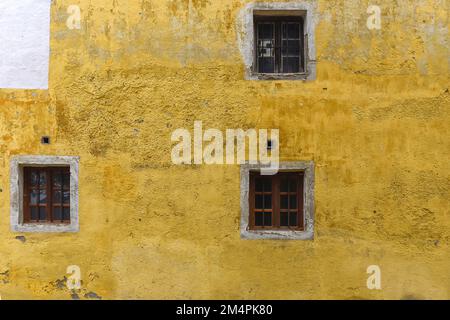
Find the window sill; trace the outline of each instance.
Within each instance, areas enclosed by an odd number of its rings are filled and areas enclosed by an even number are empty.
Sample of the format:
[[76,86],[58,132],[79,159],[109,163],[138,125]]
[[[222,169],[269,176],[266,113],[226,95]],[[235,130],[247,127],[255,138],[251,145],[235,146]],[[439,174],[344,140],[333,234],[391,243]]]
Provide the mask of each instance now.
[[241,230],[241,239],[256,240],[314,240],[314,231],[305,231],[271,230]]
[[75,223],[67,224],[60,223],[62,224],[38,223],[28,223],[24,224],[20,224],[11,227],[13,232],[34,233],[72,233],[80,231],[78,227]]
[[308,78],[309,74],[305,72],[299,73],[263,73],[251,72],[249,76],[249,80],[301,80],[305,81],[309,79]]

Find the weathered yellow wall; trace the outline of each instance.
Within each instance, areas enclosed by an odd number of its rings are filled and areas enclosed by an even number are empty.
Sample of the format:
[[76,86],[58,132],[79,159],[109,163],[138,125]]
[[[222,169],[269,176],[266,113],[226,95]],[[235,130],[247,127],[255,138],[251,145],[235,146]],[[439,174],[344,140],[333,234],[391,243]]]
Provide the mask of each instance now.
[[[393,299],[410,298],[450,299],[450,142],[448,0],[391,0],[378,2],[382,9],[382,30],[368,30],[366,26],[368,0],[318,0],[316,38],[318,75],[316,81],[245,81],[242,60],[236,38],[236,16],[248,1],[224,0],[56,0],[52,3],[50,82],[49,91],[0,90],[0,294],[3,299],[71,298],[71,292],[63,285],[67,265],[80,265],[84,288],[76,294],[81,298],[91,291],[104,299],[133,298],[248,298],[263,299],[358,298]],[[192,128],[194,120],[201,120],[207,128],[280,128],[282,161],[314,160],[316,164],[315,241],[248,241],[240,239],[239,166],[175,166],[170,162],[171,134],[175,128]],[[9,158],[21,154],[80,155],[80,232],[75,234],[15,234],[9,231]],[[368,290],[366,268],[373,263],[382,267],[382,290]],[[82,30],[70,30],[66,27],[67,7],[74,3],[82,9]],[[42,134],[53,137],[50,147],[39,144]],[[14,237],[25,236],[25,243]]]

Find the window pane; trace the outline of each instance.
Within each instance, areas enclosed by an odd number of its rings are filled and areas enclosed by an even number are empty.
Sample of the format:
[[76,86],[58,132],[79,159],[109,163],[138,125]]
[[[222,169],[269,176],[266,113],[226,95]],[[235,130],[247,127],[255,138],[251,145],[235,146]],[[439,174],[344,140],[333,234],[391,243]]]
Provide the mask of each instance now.
[[41,170],[39,180],[40,188],[45,188],[46,186],[46,174],[43,170],[42,172]]
[[[275,228],[296,228],[302,223],[299,220],[299,201],[302,199],[298,193],[298,188],[302,183],[301,177],[299,172],[282,172],[272,177],[253,174],[250,176],[255,193],[252,200],[254,203],[253,209],[258,212],[253,212],[252,220],[256,229],[264,227],[268,230]],[[276,217],[276,227],[274,225],[275,217]],[[276,207],[277,212],[273,212]],[[273,216],[276,214],[279,216]]]
[[274,49],[274,44],[273,40],[259,40],[258,43],[258,57],[264,57],[268,58],[269,57],[273,57],[275,52]]
[[299,56],[300,54],[300,42],[297,40],[293,40],[295,41],[288,41],[289,53],[290,56]]
[[292,226],[297,226],[297,213],[295,212],[290,212],[289,215],[289,225]]
[[282,54],[283,56],[298,57],[300,54],[300,41],[298,40],[292,40],[286,41],[288,40],[283,40],[282,43]]
[[54,191],[53,194],[53,203],[61,203],[62,197],[62,192],[60,191]]
[[70,208],[64,207],[63,210],[63,220],[66,221],[70,221]]
[[62,178],[61,173],[60,171],[57,171],[53,172],[53,183],[54,187],[58,188],[58,189],[62,187]]
[[70,201],[70,191],[64,191],[63,194],[63,202],[64,204],[68,204]]
[[31,207],[31,220],[38,220],[39,218],[39,212],[38,207]]
[[280,226],[289,226],[288,219],[288,213],[286,212],[281,212],[280,215]]
[[261,73],[274,73],[274,63],[273,58],[259,58],[259,70],[257,70]]
[[271,226],[272,224],[272,213],[270,212],[265,212],[264,215],[264,226]]
[[290,209],[297,209],[297,196],[295,195],[290,195],[290,198],[289,203]]
[[46,208],[44,207],[39,207],[39,220],[43,221],[46,220]]
[[255,191],[258,192],[262,192],[263,190],[263,179],[259,178],[257,179],[255,179]]
[[286,195],[281,195],[280,202],[280,208],[283,209],[288,209],[288,196]]
[[33,171],[32,173],[31,171],[31,186],[36,187],[38,186],[38,182],[39,176],[37,172]]
[[255,226],[263,226],[263,213],[259,212],[256,212],[255,215]]
[[63,173],[63,185],[64,189],[69,189],[70,187],[70,175],[69,173],[65,173],[64,175]]
[[271,192],[272,190],[272,180],[270,179],[265,179],[264,182],[264,191],[267,192]]
[[287,28],[288,30],[288,24],[286,23],[282,23],[282,39],[287,39],[288,37]]
[[270,195],[265,195],[264,198],[264,208],[267,209],[271,209],[272,207],[272,196]]
[[297,192],[297,180],[295,179],[291,179],[290,182],[290,187],[289,185],[290,192]]
[[46,192],[46,190],[40,190],[40,198],[39,196],[40,200],[39,203],[42,204],[46,204],[47,197]]
[[262,23],[258,24],[258,38],[261,39],[273,39],[274,37],[274,24],[270,23]]
[[289,39],[298,39],[300,36],[300,24],[298,23],[291,23],[287,24],[287,34]]
[[281,51],[283,57],[288,56],[289,54],[289,49],[287,45],[287,41],[283,40],[282,42]]
[[38,203],[38,199],[39,195],[38,191],[34,190],[32,190],[30,194],[30,205],[37,205]]
[[256,195],[255,200],[255,208],[258,209],[263,209],[263,196],[261,195]]
[[289,179],[285,178],[281,180],[281,184],[280,191],[283,192],[288,192],[288,180]]
[[53,207],[53,219],[56,220],[62,220],[62,212],[61,207]]
[[299,57],[284,57],[282,58],[283,62],[283,72],[286,73],[295,73],[300,71],[299,68]]

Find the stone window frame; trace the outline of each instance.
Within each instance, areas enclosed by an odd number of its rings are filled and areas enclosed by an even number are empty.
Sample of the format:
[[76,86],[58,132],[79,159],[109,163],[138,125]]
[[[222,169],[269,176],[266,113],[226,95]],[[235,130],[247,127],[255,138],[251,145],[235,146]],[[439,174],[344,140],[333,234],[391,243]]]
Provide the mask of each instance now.
[[[79,185],[78,181],[79,169],[79,157],[75,156],[22,155],[13,157],[10,163],[10,217],[11,229],[13,232],[56,233],[79,232],[79,212],[78,208],[79,198]],[[26,166],[70,166],[70,224],[55,224],[33,223],[23,223],[23,194],[24,190],[23,169]]]
[[240,166],[240,198],[241,216],[240,229],[241,239],[255,240],[260,239],[285,240],[314,240],[314,196],[315,166],[313,161],[298,161],[294,162],[283,162],[279,163],[279,172],[286,171],[300,171],[304,172],[304,219],[305,231],[279,230],[249,230],[249,218],[250,214],[249,205],[250,171],[260,171],[263,166],[259,164],[251,164],[247,163]]
[[[245,80],[298,80],[311,81],[316,79],[316,58],[315,35],[315,28],[317,21],[315,15],[316,1],[310,2],[303,1],[299,2],[267,2],[249,3],[239,12],[237,22],[237,36],[239,47],[245,67]],[[264,74],[258,73],[255,69],[256,62],[254,28],[254,16],[256,12],[267,14],[273,14],[273,16],[292,15],[299,15],[303,17],[304,21],[304,35],[307,34],[307,53],[305,57],[306,71],[301,73],[285,74],[281,73],[269,74]]]

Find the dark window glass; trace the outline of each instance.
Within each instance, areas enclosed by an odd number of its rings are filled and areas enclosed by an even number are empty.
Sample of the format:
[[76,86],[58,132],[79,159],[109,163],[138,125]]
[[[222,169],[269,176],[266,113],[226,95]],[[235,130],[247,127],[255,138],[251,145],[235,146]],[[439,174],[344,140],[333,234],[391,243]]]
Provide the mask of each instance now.
[[297,224],[297,213],[295,212],[290,212],[289,217],[289,225],[292,226],[296,226]]
[[289,208],[288,197],[287,195],[281,195],[281,199],[280,197],[281,202],[280,205],[281,209],[287,209]]
[[272,23],[260,23],[258,26],[258,31],[259,39],[267,39],[271,40],[274,39],[274,26],[276,26]]
[[30,194],[30,205],[37,205],[38,203],[39,191],[37,190],[32,190]]
[[53,208],[53,216],[54,220],[60,220],[64,219],[62,217],[62,211],[61,207],[58,206]]
[[270,195],[265,195],[264,198],[264,209],[271,209],[272,207],[272,196]]
[[283,73],[297,73],[299,69],[299,63],[298,58],[288,57],[283,57],[282,62],[283,60]]
[[65,190],[63,193],[63,202],[64,204],[68,204],[70,200],[70,191]]
[[256,172],[251,172],[250,177],[250,190],[249,195],[251,200],[250,205],[250,229],[286,229],[303,230],[303,181],[304,177],[303,172],[281,172],[272,176],[261,176],[261,174]]
[[255,208],[258,209],[263,209],[263,195],[256,195],[255,202]]
[[39,182],[40,188],[44,188],[46,185],[46,173],[45,171],[41,171],[40,174],[39,178]]
[[36,167],[34,168],[24,167],[24,189],[23,214],[25,223],[35,222],[46,223],[70,223],[70,171],[68,167]]
[[280,226],[289,226],[288,215],[288,213],[286,212],[281,212],[280,215]]
[[31,210],[31,220],[35,221],[39,220],[39,207],[32,207]]
[[38,172],[33,171],[31,174],[31,186],[34,187],[38,187],[39,176]]
[[68,207],[64,207],[63,210],[63,220],[66,221],[70,221],[70,208]]
[[290,182],[289,190],[292,192],[295,192],[297,188],[297,180],[295,179],[291,179]]
[[53,203],[56,204],[60,204],[62,200],[62,192],[60,191],[54,191],[53,196]]
[[263,192],[263,179],[259,178],[260,179],[256,179],[255,184],[255,191],[258,192]]
[[272,181],[269,179],[265,179],[264,182],[264,192],[271,192],[272,190]]
[[255,16],[256,39],[255,44],[255,48],[257,63],[257,71],[260,73],[298,73],[304,71],[303,28],[303,22],[301,17],[285,17]]
[[270,58],[259,58],[259,72],[262,73],[274,73],[275,67],[274,60]]
[[60,188],[62,187],[62,176],[60,171],[55,171],[53,175],[53,186],[59,189]]
[[289,186],[288,183],[288,179],[286,178],[282,178],[281,180],[281,184],[280,191],[283,192],[287,192],[289,191],[288,186]]
[[264,215],[264,226],[272,226],[272,213],[270,212],[265,212]]
[[46,190],[42,190],[41,188],[40,193],[40,199],[39,203],[42,204],[46,204],[47,200],[46,194]]
[[63,187],[66,191],[67,190],[70,188],[70,174],[66,173],[64,173],[63,176]]
[[47,216],[46,213],[46,208],[44,207],[39,207],[39,220],[41,221],[45,221]]
[[297,195],[290,195],[289,202],[289,208],[292,209],[297,209]]
[[257,51],[258,63],[260,72],[265,73],[273,73],[275,65],[275,45],[274,30],[275,24],[271,23],[258,23],[258,32]]
[[300,24],[298,23],[290,23],[286,24],[285,23],[285,27],[287,25],[287,31],[288,29],[287,35],[288,36],[284,38],[295,39],[299,39],[300,37]]
[[258,212],[256,213],[255,214],[255,226],[264,226],[263,219],[263,214],[262,212]]

